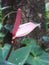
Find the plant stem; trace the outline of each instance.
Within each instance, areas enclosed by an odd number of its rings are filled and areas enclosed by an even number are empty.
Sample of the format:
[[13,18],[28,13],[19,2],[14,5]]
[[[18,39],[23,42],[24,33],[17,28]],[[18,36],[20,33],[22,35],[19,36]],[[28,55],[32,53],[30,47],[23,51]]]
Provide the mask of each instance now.
[[13,44],[12,44],[10,49],[6,58],[6,62],[8,60],[13,48]]

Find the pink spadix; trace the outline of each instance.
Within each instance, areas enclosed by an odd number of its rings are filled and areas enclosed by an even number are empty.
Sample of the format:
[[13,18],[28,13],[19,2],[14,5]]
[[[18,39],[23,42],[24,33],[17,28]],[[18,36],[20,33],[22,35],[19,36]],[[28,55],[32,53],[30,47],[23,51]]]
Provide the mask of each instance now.
[[19,8],[17,12],[16,18],[13,30],[12,31],[12,35],[15,36],[20,24],[21,17],[22,13],[22,10]]

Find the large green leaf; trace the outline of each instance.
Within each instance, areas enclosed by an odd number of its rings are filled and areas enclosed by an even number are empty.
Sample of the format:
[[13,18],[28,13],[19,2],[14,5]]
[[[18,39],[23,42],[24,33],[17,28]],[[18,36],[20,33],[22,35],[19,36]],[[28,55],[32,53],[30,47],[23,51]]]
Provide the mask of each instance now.
[[0,47],[0,60],[5,60],[6,57],[10,48],[10,45],[9,44],[5,44],[5,46],[4,47]]
[[23,65],[27,59],[31,50],[31,46],[27,46],[22,48],[16,50],[16,51],[13,50],[10,56],[8,61],[17,65]]
[[28,45],[31,45],[32,46],[31,53],[35,56],[41,55],[43,52],[43,50],[39,47],[41,46],[37,45],[35,40],[30,38],[24,38],[21,43]]
[[29,56],[28,60],[27,58],[27,63],[29,63],[31,65],[49,65],[49,54],[45,53],[44,52],[41,56],[37,56],[35,57]]
[[32,65],[49,65],[49,54],[43,51],[41,47],[37,44],[36,44],[35,40],[33,43],[33,39],[28,40],[30,39],[28,38],[27,40],[27,38],[23,40],[23,43],[25,43],[25,45],[27,41],[28,43],[27,44],[31,43],[30,44],[32,45],[31,53],[31,57],[30,55],[28,59],[27,58],[27,63],[31,64]]
[[15,65],[11,63],[6,61],[0,61],[0,65]]

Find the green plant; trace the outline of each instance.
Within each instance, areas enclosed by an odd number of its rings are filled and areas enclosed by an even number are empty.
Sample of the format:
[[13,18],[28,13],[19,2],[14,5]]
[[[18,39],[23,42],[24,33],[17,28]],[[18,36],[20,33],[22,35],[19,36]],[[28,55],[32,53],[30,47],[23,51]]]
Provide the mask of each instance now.
[[[44,51],[43,50],[36,42],[37,41],[31,38],[25,38],[21,41],[21,45],[22,44],[26,46],[20,48],[16,50],[12,49],[12,51],[9,57],[8,61],[12,63],[12,65],[14,64],[15,65],[25,65],[23,64],[28,65],[49,65],[49,54]],[[3,46],[3,48],[0,44],[0,60],[3,61],[1,60],[5,61],[7,55],[11,46],[12,45],[8,43]],[[2,21],[2,17],[0,21],[1,23],[2,24],[5,18],[14,12],[11,12],[7,14],[3,19]],[[5,27],[7,30],[11,32],[12,28],[11,26],[10,28],[10,26],[6,24]],[[0,42],[2,42],[2,38],[3,39],[5,35],[2,33],[0,33]],[[47,19],[49,15],[48,16],[46,11]],[[0,28],[0,32],[1,30],[3,26]],[[47,21],[46,25],[49,24]],[[3,62],[1,62],[1,65],[2,65]],[[1,13],[0,17],[2,15]],[[46,50],[48,50],[47,48]],[[8,65],[10,65],[9,63]],[[4,31],[5,31],[5,30],[4,29]],[[46,38],[45,37],[45,39],[46,39]]]
[[[49,65],[49,54],[43,51],[41,47],[38,45],[37,44],[35,40],[30,38],[24,38],[21,42],[21,43],[27,45],[24,47],[20,48],[16,50],[12,49],[14,50],[12,51],[10,56],[8,60],[10,62],[16,65],[23,65],[27,63],[27,64],[34,65]],[[2,48],[0,48],[0,54],[1,52],[0,56],[0,60],[5,60],[5,58],[7,54],[10,47],[10,46],[11,45],[7,44]]]
[[27,45],[31,44],[29,45],[32,45],[31,51],[29,56],[26,62],[27,63],[31,65],[49,65],[49,54],[43,51],[41,47],[38,45],[37,44],[35,41],[35,40],[28,38],[24,39],[23,39],[22,43]]
[[[31,46],[28,46],[21,48],[16,51],[15,49],[15,51],[13,50],[10,57],[9,56],[9,61],[13,63],[19,65],[19,64],[23,65],[28,57],[31,49]],[[7,44],[5,44],[4,47],[0,47],[0,60],[5,60],[8,53],[11,45]],[[9,14],[9,13],[2,19],[4,20]],[[6,25],[6,30],[7,28],[10,33],[10,29],[9,31],[10,27],[8,28]],[[2,35],[1,39],[2,39],[2,37],[4,37],[3,33],[1,36],[0,34],[1,37]],[[21,60],[19,59],[22,58]],[[20,53],[20,57],[19,55]],[[13,57],[14,55],[14,59]],[[10,14],[11,14],[11,13],[10,12]],[[23,52],[24,51],[26,52]],[[14,53],[14,54],[13,55],[13,53]],[[21,53],[22,53],[22,54],[21,55]],[[17,55],[16,56],[16,54],[17,54]],[[14,60],[15,58],[15,61]],[[17,59],[18,59],[18,60],[17,61]],[[14,62],[13,62],[13,61],[14,61]]]
[[2,18],[2,9],[0,7],[0,29],[1,31],[3,21]]
[[49,2],[45,4],[46,16],[46,28],[48,33],[47,34],[49,37]]

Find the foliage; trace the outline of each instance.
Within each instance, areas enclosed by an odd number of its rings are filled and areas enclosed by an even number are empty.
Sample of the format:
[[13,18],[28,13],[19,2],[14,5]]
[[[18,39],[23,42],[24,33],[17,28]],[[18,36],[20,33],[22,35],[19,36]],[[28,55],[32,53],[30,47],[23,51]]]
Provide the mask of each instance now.
[[2,18],[2,9],[0,7],[0,29],[1,31],[3,21]]
[[46,11],[49,11],[49,3],[48,1],[45,5]]
[[[38,45],[37,44],[35,40],[30,38],[25,38],[20,42],[23,44],[27,45],[27,46],[20,48],[16,50],[13,49],[9,58],[8,61],[16,65],[24,65],[24,63],[27,63],[31,65],[38,65],[36,64],[41,65],[49,65],[49,54],[43,51],[41,47]],[[5,60],[7,54],[10,47],[9,43],[8,45],[7,43],[6,46],[5,44],[3,48],[0,48],[0,60]]]
[[[8,61],[9,61],[15,64],[19,65],[23,65],[27,59],[29,55],[31,48],[31,46],[25,46],[27,47],[23,47],[14,51],[14,48],[10,56]],[[0,48],[0,60],[5,60],[6,57],[9,50],[10,46],[11,45],[7,44],[2,48]],[[25,51],[25,52],[24,53],[24,51]]]
[[[13,50],[10,56],[8,61],[9,61],[15,64],[19,65],[23,65],[27,59],[31,50],[31,46],[25,46],[27,47],[23,47],[15,51]],[[25,51],[25,52],[24,53],[24,51]]]
[[[32,45],[31,53],[27,60],[26,63],[29,63],[30,65],[49,65],[49,54],[43,51],[39,45],[36,44],[33,39],[28,39],[28,38],[25,39],[21,42],[25,44],[28,42],[28,44],[31,44]],[[25,43],[26,42],[26,43]]]
[[49,35],[49,2],[45,4],[46,16],[46,27],[48,34],[46,35]]
[[[27,64],[34,65],[49,65],[49,54],[44,51],[43,50],[36,42],[36,40],[29,38],[25,38],[20,42],[24,45],[25,43],[26,46],[18,49],[16,50],[13,49],[8,60],[10,62],[5,61],[7,55],[9,51],[11,45],[9,44],[5,44],[3,48],[0,44],[0,64],[3,65],[4,62],[4,65],[11,65],[12,62],[12,65],[23,65],[27,63]],[[5,18],[11,14],[15,12],[11,12],[7,14],[3,19],[2,16],[2,10],[0,7],[0,31],[2,30],[3,25],[2,25]],[[48,9],[49,9],[46,4],[46,9],[47,7],[46,12],[46,26],[48,30],[49,22],[49,13]],[[7,24],[3,27],[6,29],[11,32],[13,27],[14,26],[11,26]],[[4,39],[5,35],[4,33],[0,32],[0,40],[1,43],[3,39]],[[44,37],[44,40],[47,41],[49,40],[49,39],[46,38],[48,37]],[[8,63],[11,62],[10,64]],[[48,50],[47,48],[46,50]],[[3,61],[2,62],[2,60],[3,60]]]

